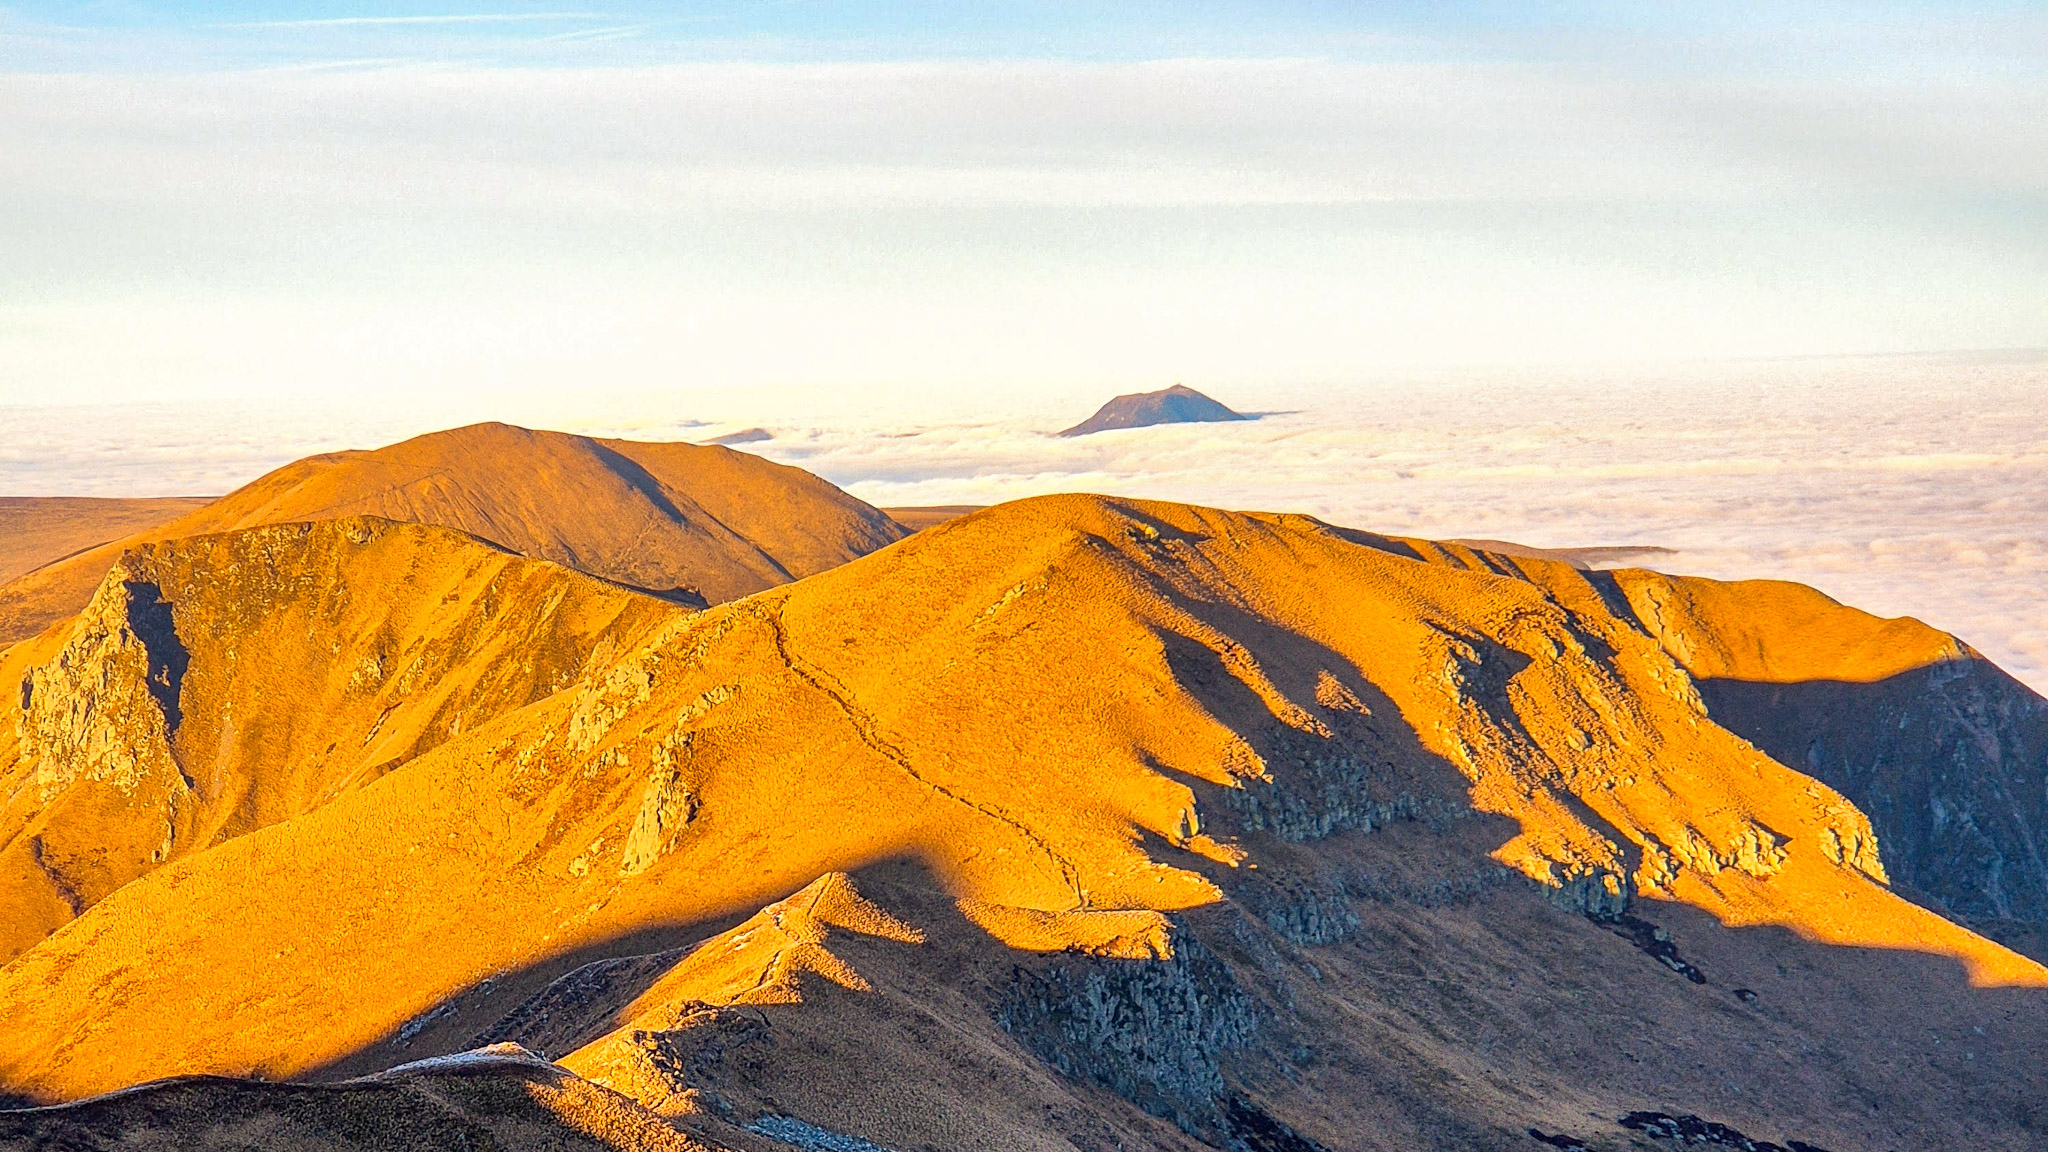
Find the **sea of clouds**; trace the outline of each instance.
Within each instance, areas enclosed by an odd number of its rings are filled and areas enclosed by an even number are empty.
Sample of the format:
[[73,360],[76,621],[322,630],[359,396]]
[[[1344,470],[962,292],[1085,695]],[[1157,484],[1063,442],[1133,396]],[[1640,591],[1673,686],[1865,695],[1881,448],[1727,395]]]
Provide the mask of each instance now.
[[1168,426],[1065,439],[1053,435],[1107,398],[1064,389],[994,395],[786,390],[645,395],[509,396],[369,407],[242,404],[0,408],[0,493],[134,495],[223,492],[297,456],[345,447],[368,447],[472,419],[493,418],[605,435],[698,440],[757,425],[774,437],[743,449],[815,471],[877,506],[983,504],[1060,491],[1096,491],[1238,508],[1307,512],[1338,523],[1398,534],[1511,540],[1538,547],[1638,546],[1671,549],[1647,562],[1666,570],[1725,578],[1797,579],[1880,615],[1913,615],[1959,635],[2037,689],[2048,690],[2048,391],[2048,355],[2035,354],[1817,359],[1545,371],[1415,371],[1337,387],[1215,387],[1217,399],[1262,416],[1246,423]]

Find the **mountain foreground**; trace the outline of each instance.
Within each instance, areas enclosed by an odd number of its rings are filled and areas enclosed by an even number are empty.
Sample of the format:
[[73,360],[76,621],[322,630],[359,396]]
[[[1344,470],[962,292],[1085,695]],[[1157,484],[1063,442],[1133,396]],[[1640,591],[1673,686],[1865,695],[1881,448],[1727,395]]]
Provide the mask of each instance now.
[[0,1113],[0,1146],[964,1149],[1596,1149],[1713,1145],[1789,1151],[2040,1147],[2048,1125],[2035,1074],[2048,1026],[2048,968],[1961,923],[2020,940],[2043,919],[2043,703],[1962,643],[1912,620],[1881,621],[1793,584],[1706,581],[1375,535],[1295,517],[1073,495],[1017,502],[950,519],[866,556],[702,609],[472,534],[370,514],[240,528],[126,548],[75,618],[0,653],[15,742],[0,745],[2,884],[17,953],[0,974],[0,1089],[37,1108]]

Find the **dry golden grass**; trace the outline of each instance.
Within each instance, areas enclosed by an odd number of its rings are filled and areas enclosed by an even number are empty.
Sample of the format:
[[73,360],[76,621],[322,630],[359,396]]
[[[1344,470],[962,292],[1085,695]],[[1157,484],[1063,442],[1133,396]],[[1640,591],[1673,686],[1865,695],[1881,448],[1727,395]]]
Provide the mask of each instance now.
[[0,584],[43,566],[105,543],[151,529],[212,502],[208,497],[177,497],[142,499],[67,497],[0,497]]

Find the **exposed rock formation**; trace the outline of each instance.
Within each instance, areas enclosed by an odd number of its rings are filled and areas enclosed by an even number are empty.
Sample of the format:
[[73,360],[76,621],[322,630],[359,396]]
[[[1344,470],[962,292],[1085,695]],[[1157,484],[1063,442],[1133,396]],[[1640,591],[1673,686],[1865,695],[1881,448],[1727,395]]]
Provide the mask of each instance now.
[[1831,785],[1868,818],[1870,832],[1846,814],[1843,829],[1824,843],[1831,856],[1914,890],[1962,916],[2048,920],[2048,703],[1956,639],[1912,620],[1885,620],[1848,608],[1802,586],[1759,581],[1732,584],[1627,571],[1614,575],[1639,618],[1695,676],[1709,715],[1774,758]]
[[1238,985],[1232,972],[1192,936],[1183,935],[1168,956],[1160,960],[1076,961],[1039,971],[1018,968],[996,1015],[999,1024],[1045,1062],[1071,1078],[1101,1085],[1152,1114],[1171,1120],[1186,1131],[1219,1144],[1228,1137],[1225,1109],[1229,1090],[1223,1075],[1223,1060],[1259,1040],[1259,1013],[1254,999]]

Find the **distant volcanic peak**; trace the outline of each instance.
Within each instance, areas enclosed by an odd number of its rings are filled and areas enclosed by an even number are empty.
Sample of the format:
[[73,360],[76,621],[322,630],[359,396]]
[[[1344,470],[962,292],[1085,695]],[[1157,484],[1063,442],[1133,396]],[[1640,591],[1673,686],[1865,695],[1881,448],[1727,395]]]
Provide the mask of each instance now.
[[765,442],[774,439],[773,434],[767,430],[759,427],[752,427],[715,437],[704,442],[711,445],[724,446]]
[[1239,413],[1196,390],[1177,384],[1169,388],[1154,392],[1120,395],[1106,404],[1088,420],[1058,433],[1063,437],[1074,437],[1103,431],[1175,423],[1219,422],[1249,420],[1255,417]]

